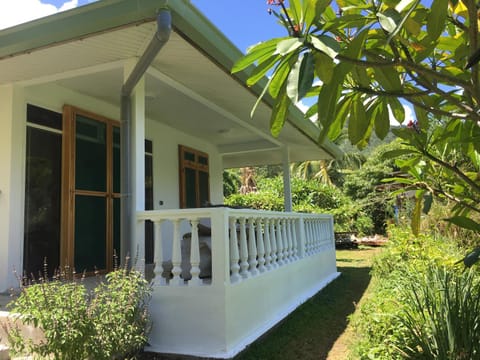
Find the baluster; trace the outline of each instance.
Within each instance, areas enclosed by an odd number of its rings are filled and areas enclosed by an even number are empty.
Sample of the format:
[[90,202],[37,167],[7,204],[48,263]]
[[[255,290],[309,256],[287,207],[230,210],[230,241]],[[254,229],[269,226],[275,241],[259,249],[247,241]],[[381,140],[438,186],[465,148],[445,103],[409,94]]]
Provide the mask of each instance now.
[[249,265],[247,259],[248,261],[248,251],[246,233],[246,227],[245,229],[246,220],[243,216],[239,219],[240,227],[240,275],[244,278],[248,278],[249,276],[248,269]]
[[291,227],[292,247],[292,254],[294,259],[297,260],[299,259],[299,252],[297,239],[296,220],[297,219],[291,219]]
[[240,266],[239,265],[239,255],[236,224],[236,218],[230,216],[229,221],[230,235],[229,233],[230,241],[230,247],[229,251],[230,253],[230,257],[231,283],[234,283],[240,280],[241,278],[239,275]]
[[276,239],[277,243],[278,263],[279,265],[283,265],[285,264],[284,257],[284,250],[282,234],[282,228],[281,222],[280,218],[275,220],[276,224]]
[[317,251],[319,251],[321,247],[322,243],[322,236],[321,227],[321,223],[320,219],[315,219],[315,224],[317,243]]
[[154,222],[154,276],[156,285],[166,285],[166,280],[163,276],[163,260],[164,262],[163,253],[162,241],[161,228],[161,224],[164,220],[158,220]]
[[255,276],[259,274],[259,272],[257,269],[258,262],[257,259],[257,244],[258,240],[256,239],[255,228],[255,222],[254,218],[248,218],[248,231],[249,229],[248,238],[248,250],[249,258],[248,256],[249,269],[251,276]]
[[292,262],[294,260],[293,251],[293,242],[291,230],[291,220],[292,219],[288,218],[286,220],[286,236],[288,240],[288,257],[290,262]]
[[272,266],[273,268],[277,268],[279,266],[278,261],[277,245],[275,231],[275,221],[274,219],[270,219],[270,240],[272,251]]
[[309,227],[310,222],[308,218],[306,218],[304,222],[305,232],[305,239],[306,237],[305,244],[306,255],[311,255],[311,240],[310,225]]
[[294,246],[292,234],[292,220],[293,219],[289,218],[285,221],[287,221],[286,227],[286,231],[288,240],[289,252],[289,257],[290,261],[293,261],[294,259]]
[[200,271],[200,255],[199,244],[198,229],[199,219],[191,219],[191,241],[190,258],[191,268],[190,272],[191,276],[191,280],[187,283],[190,285],[199,285],[203,283],[199,277]]
[[264,227],[264,233],[265,253],[265,266],[267,270],[271,270],[273,268],[272,265],[272,252],[270,236],[269,219],[264,217],[263,221]]
[[182,270],[181,267],[181,250],[180,227],[180,219],[173,220],[174,224],[173,241],[172,247],[173,245],[172,252],[172,264],[173,266],[172,271],[173,277],[170,282],[171,284],[176,285],[180,285],[185,284],[183,280],[180,276]]
[[286,218],[281,220],[281,231],[283,242],[284,251],[283,252],[284,258],[283,256],[284,263],[289,263],[290,261],[290,254],[289,237],[287,231],[287,226],[288,218],[287,220]]
[[310,221],[310,228],[312,243],[311,250],[312,254],[316,253],[316,241],[314,229],[314,221],[312,218]]
[[313,254],[315,253],[315,235],[313,229],[313,220],[311,219],[309,219],[309,223],[308,228],[309,226],[310,240],[310,253]]
[[262,273],[266,271],[265,262],[266,262],[265,257],[265,246],[264,239],[262,231],[262,220],[261,218],[257,218],[256,223],[256,237],[257,243],[258,265],[258,270],[261,274]]

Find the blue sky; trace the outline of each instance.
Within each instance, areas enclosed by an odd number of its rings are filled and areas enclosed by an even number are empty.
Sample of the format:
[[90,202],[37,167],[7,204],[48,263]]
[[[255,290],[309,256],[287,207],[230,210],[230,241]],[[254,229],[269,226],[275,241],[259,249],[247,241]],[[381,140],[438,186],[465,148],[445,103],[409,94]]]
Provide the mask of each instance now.
[[[244,0],[235,2],[224,0],[190,0],[194,5],[203,13],[243,52],[252,44],[275,37],[286,36],[286,31],[276,23],[276,18],[267,13],[268,6],[265,0]],[[67,10],[79,6],[85,5],[96,0],[0,0],[0,28],[14,25],[15,23],[28,21],[36,17],[46,16],[61,10]]]

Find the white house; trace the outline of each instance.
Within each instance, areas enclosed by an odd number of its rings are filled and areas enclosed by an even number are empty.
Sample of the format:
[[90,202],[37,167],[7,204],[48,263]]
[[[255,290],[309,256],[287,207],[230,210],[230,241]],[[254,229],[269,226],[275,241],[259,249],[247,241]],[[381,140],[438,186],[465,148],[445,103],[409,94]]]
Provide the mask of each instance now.
[[[0,31],[0,292],[16,285],[12,269],[37,273],[46,257],[50,269],[68,264],[89,272],[96,268],[106,271],[112,270],[114,251],[122,257],[132,252],[154,264],[154,292],[151,304],[153,327],[150,342],[152,351],[224,358],[233,356],[336,277],[333,219],[327,215],[291,213],[288,162],[340,157],[342,152],[329,141],[317,146],[318,128],[295,109],[291,109],[288,121],[278,138],[272,137],[269,130],[271,101],[265,98],[252,119],[249,112],[262,88],[243,85],[248,73],[230,74],[231,65],[243,54],[187,0],[105,0],[69,11]],[[268,212],[205,205],[223,203],[222,169],[262,164],[284,164],[286,213]]]

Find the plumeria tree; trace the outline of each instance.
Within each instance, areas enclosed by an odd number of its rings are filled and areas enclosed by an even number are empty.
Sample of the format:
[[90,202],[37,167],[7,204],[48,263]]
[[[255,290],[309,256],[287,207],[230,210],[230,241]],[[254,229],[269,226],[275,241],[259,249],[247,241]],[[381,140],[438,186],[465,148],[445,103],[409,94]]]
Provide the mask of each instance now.
[[[323,0],[269,0],[270,12],[286,30],[285,36],[256,44],[249,48],[246,55],[233,66],[232,73],[251,68],[247,84],[251,86],[267,75],[268,80],[259,99],[268,96],[274,99],[271,120],[271,133],[276,136],[281,131],[287,116],[288,108],[303,100],[312,105],[305,114],[307,119],[315,115],[320,129],[319,144],[327,137],[335,140],[346,126],[350,142],[361,148],[366,147],[373,132],[382,140],[390,131],[390,121],[393,116],[403,127],[393,131],[405,141],[406,147],[389,153],[398,158],[398,165],[412,176],[396,180],[406,182],[406,188],[417,190],[413,226],[417,232],[421,210],[428,210],[432,197],[455,203],[450,221],[475,231],[480,231],[480,224],[477,219],[480,212],[480,119],[479,51],[478,14],[476,1],[470,0]],[[405,119],[405,104],[413,108],[415,119]]]

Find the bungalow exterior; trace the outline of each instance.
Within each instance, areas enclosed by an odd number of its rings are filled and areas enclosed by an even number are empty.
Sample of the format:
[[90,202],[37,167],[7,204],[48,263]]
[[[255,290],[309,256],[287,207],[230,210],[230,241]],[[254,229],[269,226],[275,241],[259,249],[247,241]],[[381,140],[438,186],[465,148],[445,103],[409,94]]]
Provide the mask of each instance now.
[[[288,121],[278,138],[272,137],[269,130],[271,99],[262,101],[252,119],[249,112],[262,88],[243,85],[248,73],[230,74],[232,65],[242,54],[216,27],[187,0],[105,0],[0,31],[0,293],[17,284],[12,269],[35,273],[42,269],[45,257],[50,271],[58,266],[71,265],[79,271],[112,271],[115,252],[121,259],[131,253],[150,265],[155,286],[150,308],[154,325],[149,343],[151,351],[221,358],[232,357],[339,275],[336,269],[332,216],[291,212],[289,162],[340,157],[342,152],[329,141],[317,146],[318,129],[295,108],[291,108]],[[284,164],[285,213],[223,207],[223,169],[263,164]]]

